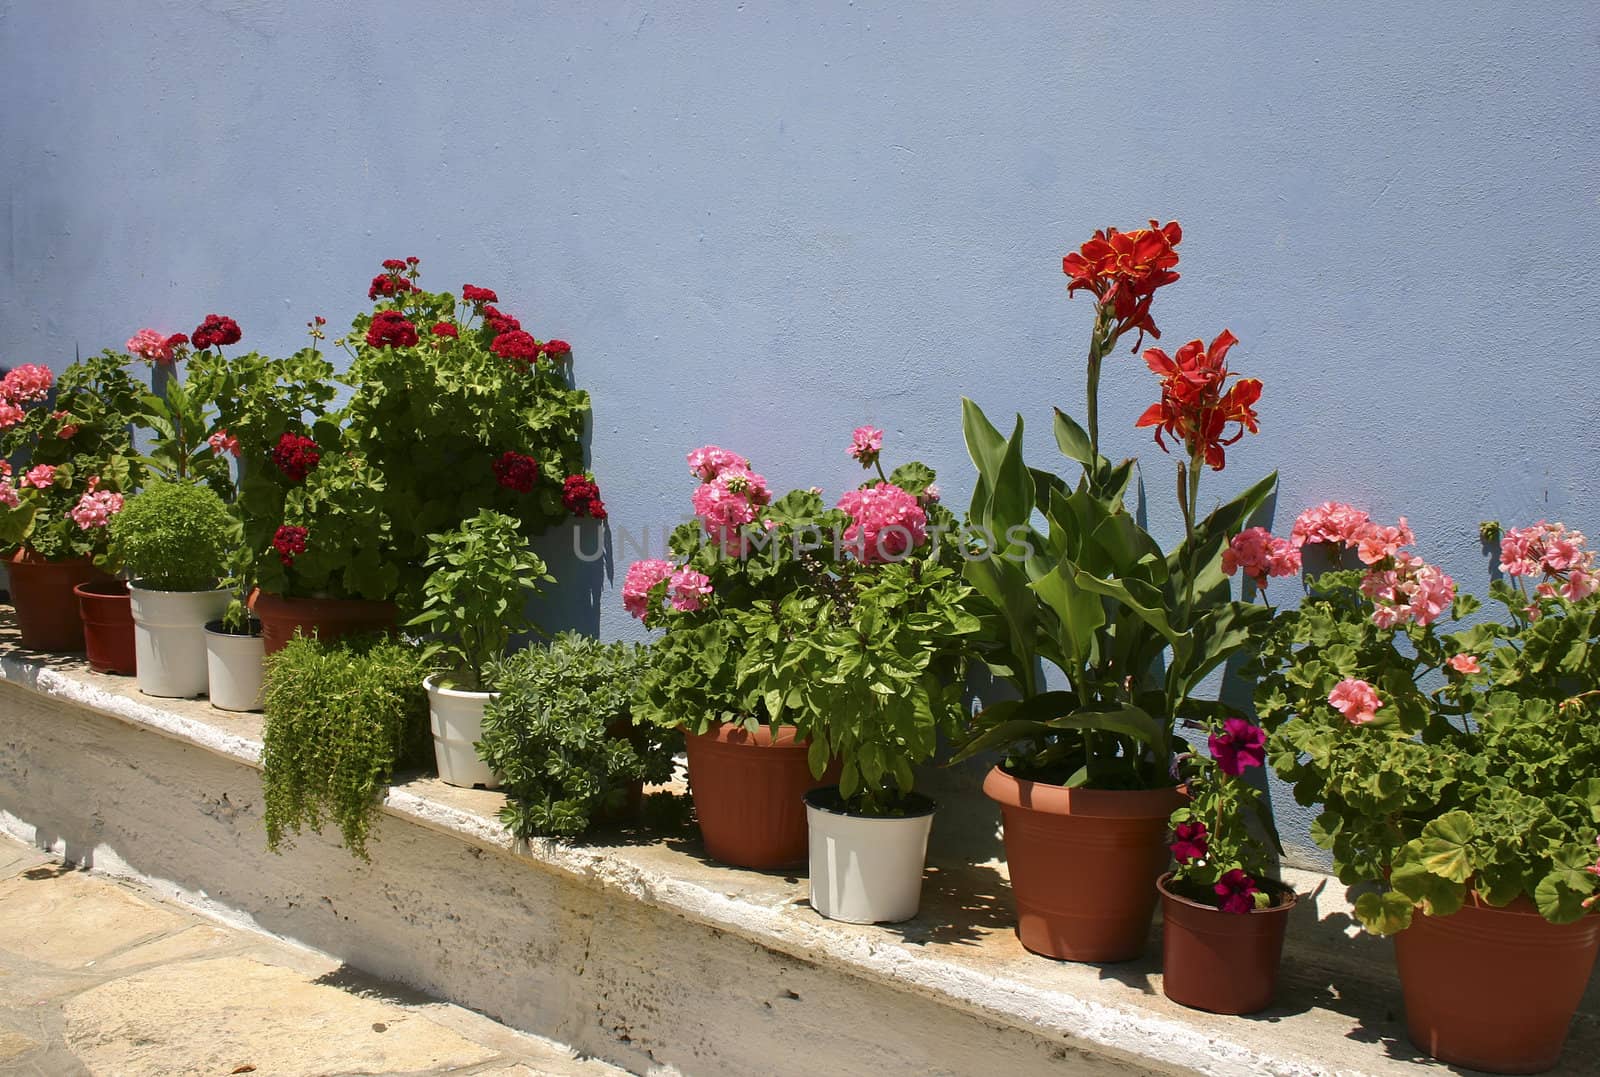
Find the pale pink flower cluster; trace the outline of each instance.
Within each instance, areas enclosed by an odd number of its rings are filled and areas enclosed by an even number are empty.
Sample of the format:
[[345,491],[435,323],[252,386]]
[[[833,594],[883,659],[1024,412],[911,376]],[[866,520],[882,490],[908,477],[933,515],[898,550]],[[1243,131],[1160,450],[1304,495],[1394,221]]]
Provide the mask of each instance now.
[[142,328],[126,342],[126,350],[131,354],[139,356],[151,362],[172,362],[174,355],[174,348],[167,343],[168,337],[150,328]]
[[1450,608],[1455,598],[1456,588],[1453,579],[1436,566],[1428,564],[1421,558],[1401,551],[1393,554],[1390,567],[1378,566],[1368,571],[1361,584],[1361,591],[1374,602],[1373,622],[1380,628],[1393,628],[1411,621],[1422,626],[1430,625]]
[[649,594],[652,588],[673,575],[675,567],[671,562],[661,559],[648,559],[635,562],[627,571],[622,589],[623,605],[626,611],[636,618],[643,619],[648,612]]
[[713,589],[709,577],[685,566],[672,573],[669,583],[668,598],[673,609],[684,612],[692,612],[700,609],[704,598],[712,593]]
[[926,540],[926,513],[918,499],[897,485],[880,482],[872,486],[847,492],[839,500],[837,507],[850,515],[853,521],[843,534],[843,540],[864,564],[878,564],[896,560]]
[[1447,660],[1447,665],[1456,672],[1464,674],[1474,674],[1482,672],[1477,656],[1463,653],[1455,655]]
[[1349,505],[1331,501],[1307,509],[1298,516],[1292,527],[1290,540],[1297,548],[1309,543],[1323,543],[1347,546],[1355,546],[1360,534],[1369,522],[1368,514]]
[[13,405],[20,405],[39,402],[47,397],[54,384],[54,376],[48,368],[38,364],[24,364],[9,371],[0,381],[0,398]]
[[740,533],[740,528],[755,521],[761,508],[770,502],[770,494],[764,477],[749,470],[747,466],[727,466],[718,471],[715,477],[699,486],[691,497],[693,509],[703,522],[707,535],[718,540],[726,556],[743,556],[748,542]]
[[1513,577],[1545,576],[1544,580],[1535,587],[1535,594],[1546,598],[1558,595],[1570,601],[1580,601],[1600,589],[1600,573],[1595,566],[1596,554],[1585,548],[1587,538],[1580,532],[1541,520],[1530,527],[1510,529],[1502,536],[1500,570]]
[[884,435],[882,430],[868,425],[864,425],[853,430],[852,443],[848,450],[848,454],[860,462],[865,467],[870,467],[875,463],[882,450]]
[[1338,710],[1350,724],[1357,725],[1367,724],[1375,719],[1377,710],[1384,705],[1371,684],[1361,679],[1349,678],[1340,681],[1328,695],[1328,702]]
[[230,434],[224,429],[220,429],[208,437],[208,444],[214,455],[219,455],[226,451],[236,458],[240,457],[240,443],[238,438]]
[[0,400],[0,430],[9,429],[21,423],[26,418],[26,413],[23,408],[8,401]]
[[748,469],[750,465],[747,459],[735,453],[716,446],[708,445],[694,450],[687,454],[687,460],[692,475],[704,482],[712,482],[722,471],[732,468]]
[[20,497],[16,488],[10,479],[14,471],[8,461],[0,460],[0,503],[9,508],[16,509],[20,504]]
[[21,486],[31,486],[41,490],[49,488],[54,482],[56,468],[52,465],[40,464],[29,469],[21,481]]
[[1231,540],[1229,546],[1222,554],[1222,567],[1225,574],[1231,576],[1241,569],[1259,588],[1265,588],[1269,576],[1280,577],[1298,574],[1301,569],[1302,559],[1300,547],[1290,539],[1274,537],[1266,528],[1257,526],[1242,531]]
[[107,527],[111,517],[120,512],[124,505],[123,494],[91,489],[83,495],[69,514],[81,529],[86,531]]

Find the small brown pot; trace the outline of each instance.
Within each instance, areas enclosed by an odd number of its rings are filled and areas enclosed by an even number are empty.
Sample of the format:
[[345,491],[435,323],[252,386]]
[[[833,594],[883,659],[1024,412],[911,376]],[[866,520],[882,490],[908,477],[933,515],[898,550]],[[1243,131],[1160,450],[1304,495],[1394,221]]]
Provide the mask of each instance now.
[[754,735],[737,725],[718,724],[703,735],[685,731],[690,790],[708,856],[739,868],[770,869],[803,863],[808,856],[808,831],[803,796],[812,789],[838,782],[839,767],[836,761],[821,778],[813,777],[807,760],[809,741],[796,739],[794,727],[760,727]]
[[1481,903],[1474,894],[1463,908],[1451,916],[1433,917],[1416,911],[1411,926],[1394,938],[1410,1040],[1424,1053],[1448,1063],[1498,1073],[1537,1073],[1553,1068],[1558,1062],[1573,1017],[1585,991],[1600,945],[1600,916],[1589,915],[1572,924],[1556,925],[1544,920],[1525,896],[1500,909]]
[[1157,896],[1156,881],[1170,863],[1167,835],[1169,815],[1183,802],[1178,788],[1126,791],[1071,788],[1019,779],[995,766],[984,781],[984,792],[1002,806],[1004,841],[1017,913],[1017,936],[1028,950],[1048,957],[1085,962],[1115,962],[1135,959],[1144,952]]
[[266,654],[272,654],[286,646],[298,632],[305,636],[314,636],[325,641],[358,635],[394,631],[398,618],[398,608],[391,602],[355,599],[292,598],[254,591],[250,597],[250,607],[261,623]]
[[46,652],[82,652],[85,647],[84,630],[74,589],[77,584],[108,578],[86,558],[49,561],[30,551],[21,550],[8,559],[11,598],[15,609],[22,645],[29,649]]
[[1158,880],[1163,912],[1163,989],[1168,998],[1191,1008],[1218,1014],[1241,1015],[1257,1013],[1270,1007],[1275,997],[1284,936],[1297,897],[1289,888],[1270,882],[1261,884],[1274,898],[1275,904],[1243,914],[1229,913],[1173,892],[1167,885],[1172,877],[1170,872]]
[[84,634],[86,656],[91,669],[101,674],[132,675],[136,673],[135,631],[128,585],[125,580],[109,579],[80,583],[74,587]]

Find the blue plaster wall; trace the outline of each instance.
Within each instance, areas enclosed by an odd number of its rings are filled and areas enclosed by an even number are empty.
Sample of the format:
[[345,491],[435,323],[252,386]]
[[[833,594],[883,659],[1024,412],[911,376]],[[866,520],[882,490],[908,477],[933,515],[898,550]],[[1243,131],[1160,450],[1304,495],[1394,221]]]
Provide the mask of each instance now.
[[[1562,518],[1600,533],[1600,299],[1594,256],[1600,242],[1600,7],[1589,1],[1452,4],[1254,4],[1036,3],[329,3],[312,0],[0,0],[0,363],[63,363],[147,326],[187,331],[208,311],[236,316],[255,349],[292,350],[310,314],[346,321],[382,257],[420,255],[431,285],[490,284],[536,333],[572,341],[578,375],[596,394],[592,457],[617,528],[662,530],[686,510],[685,450],[710,441],[745,452],[777,487],[859,481],[843,447],[858,422],[885,426],[892,458],[926,458],[959,504],[971,480],[958,429],[958,396],[970,394],[995,416],[1025,411],[1047,462],[1049,405],[1078,411],[1088,300],[1066,300],[1059,258],[1097,226],[1176,218],[1184,223],[1183,282],[1161,294],[1157,318],[1172,343],[1233,328],[1236,368],[1265,379],[1261,434],[1236,447],[1204,496],[1223,496],[1275,465],[1283,471],[1278,520],[1330,496],[1412,520],[1423,552],[1481,591],[1488,564],[1474,537],[1480,519]],[[1143,453],[1154,528],[1173,534],[1170,465],[1130,423],[1155,395],[1140,362],[1110,363],[1102,414],[1111,453]],[[564,615],[614,636],[634,634],[610,584],[595,579]]]

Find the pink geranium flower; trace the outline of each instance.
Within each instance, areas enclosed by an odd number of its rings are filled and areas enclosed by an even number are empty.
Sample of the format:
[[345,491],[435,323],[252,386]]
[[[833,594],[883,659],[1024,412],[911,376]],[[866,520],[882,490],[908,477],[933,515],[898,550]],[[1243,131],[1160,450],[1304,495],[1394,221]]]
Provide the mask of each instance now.
[[1481,668],[1476,656],[1469,654],[1457,654],[1448,659],[1447,664],[1455,671],[1462,674],[1475,674],[1481,672]]
[[40,464],[29,469],[21,481],[21,485],[34,487],[41,490],[49,488],[53,485],[56,469],[53,465]]
[[670,576],[668,595],[670,603],[677,611],[691,612],[700,609],[704,598],[712,593],[713,588],[708,577],[701,573],[684,566]]
[[126,342],[126,348],[129,353],[143,358],[150,362],[167,363],[172,362],[174,355],[174,339],[149,328],[142,328]]
[[1346,720],[1353,725],[1367,724],[1375,719],[1377,710],[1384,706],[1372,684],[1360,679],[1348,678],[1339,682],[1329,694],[1328,702],[1343,714]]
[[749,469],[750,464],[747,459],[732,452],[710,444],[694,450],[687,454],[687,460],[692,474],[703,482],[711,482],[724,470],[731,468]]
[[1252,527],[1236,535],[1222,554],[1222,569],[1230,577],[1241,569],[1259,588],[1264,588],[1269,576],[1283,576],[1297,574],[1301,567],[1301,551],[1291,540],[1274,537],[1265,527]]
[[47,397],[54,384],[54,376],[48,368],[38,364],[24,364],[9,371],[0,381],[0,398],[17,405],[40,402]]
[[80,529],[87,531],[108,527],[111,518],[122,510],[124,506],[123,494],[91,489],[82,496],[75,507],[68,512]]
[[[1531,527],[1507,529],[1501,540],[1500,570],[1513,577],[1545,577],[1534,591],[1541,598],[1561,597],[1574,602],[1583,600],[1600,589],[1600,571],[1596,571],[1596,553],[1586,549],[1586,537],[1580,532],[1541,520]],[[1529,617],[1538,618],[1538,607],[1536,603],[1528,609]]]
[[852,443],[847,453],[861,463],[863,467],[870,467],[875,464],[882,450],[884,432],[880,429],[870,426],[864,425],[853,430]]
[[653,587],[672,576],[675,567],[671,562],[660,559],[649,559],[636,562],[630,566],[626,574],[622,591],[624,609],[636,618],[643,619],[648,612],[649,594]]
[[0,430],[12,428],[22,422],[26,417],[26,413],[23,408],[8,401],[0,400]]
[[219,455],[226,451],[236,458],[240,456],[241,449],[239,439],[231,434],[225,429],[219,429],[206,439],[214,455]]
[[20,497],[16,488],[10,481],[2,481],[0,485],[0,504],[12,509],[20,507]]
[[1401,516],[1397,527],[1368,523],[1355,536],[1355,546],[1360,560],[1367,565],[1377,564],[1393,556],[1403,547],[1412,544],[1415,540],[1414,535],[1407,523],[1406,517]]
[[1347,504],[1331,501],[1307,509],[1298,516],[1291,530],[1290,540],[1297,548],[1309,543],[1324,543],[1352,547],[1369,520],[1368,514]]
[[853,521],[841,536],[862,563],[879,564],[897,560],[926,540],[926,513],[918,499],[893,483],[880,482],[870,487],[846,492],[836,506],[850,515]]
[[741,466],[730,465],[721,469],[713,479],[702,484],[691,497],[692,506],[702,521],[707,535],[718,540],[725,556],[742,556],[746,548],[746,541],[740,534],[740,528],[755,521],[761,507],[769,503],[770,495],[764,477]]

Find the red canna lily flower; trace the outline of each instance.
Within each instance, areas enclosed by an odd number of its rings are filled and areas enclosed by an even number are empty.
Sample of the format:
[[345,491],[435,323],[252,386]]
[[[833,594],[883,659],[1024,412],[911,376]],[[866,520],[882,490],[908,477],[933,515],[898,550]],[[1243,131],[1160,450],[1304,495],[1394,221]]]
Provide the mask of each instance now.
[[1180,260],[1176,248],[1182,237],[1181,226],[1175,220],[1164,226],[1151,219],[1150,228],[1124,232],[1111,228],[1098,231],[1081,248],[1063,259],[1063,271],[1072,279],[1068,289],[1069,295],[1080,288],[1093,291],[1100,306],[1109,305],[1116,320],[1114,337],[1133,329],[1139,332],[1138,346],[1146,332],[1159,340],[1160,334],[1149,314],[1154,290],[1180,278],[1173,270]]
[[[1258,418],[1254,410],[1263,386],[1258,379],[1241,379],[1228,388],[1225,383],[1235,376],[1226,366],[1226,354],[1238,340],[1226,329],[1206,347],[1200,339],[1182,345],[1172,357],[1157,347],[1145,351],[1147,366],[1162,379],[1162,398],[1137,419],[1136,427],[1155,427],[1155,439],[1163,451],[1169,451],[1164,434],[1183,444],[1191,459],[1203,453],[1206,464],[1216,471],[1225,467],[1225,446],[1238,442],[1245,432],[1258,433]],[[1237,428],[1228,436],[1229,426]]]

